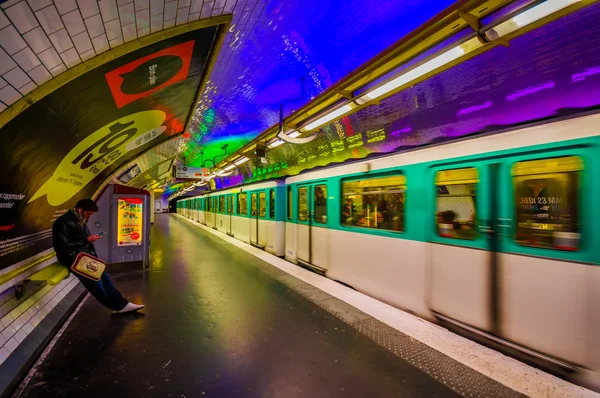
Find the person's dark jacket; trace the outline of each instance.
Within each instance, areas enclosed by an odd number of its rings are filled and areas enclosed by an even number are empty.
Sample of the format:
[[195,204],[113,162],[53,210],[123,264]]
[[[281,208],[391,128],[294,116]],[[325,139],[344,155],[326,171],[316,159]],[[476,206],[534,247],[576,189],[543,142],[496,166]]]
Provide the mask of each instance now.
[[94,245],[87,240],[87,237],[91,235],[87,225],[80,226],[78,217],[73,211],[69,211],[57,219],[54,223],[52,229],[52,236],[54,249],[59,263],[70,267],[73,263],[79,253],[84,252],[96,256]]

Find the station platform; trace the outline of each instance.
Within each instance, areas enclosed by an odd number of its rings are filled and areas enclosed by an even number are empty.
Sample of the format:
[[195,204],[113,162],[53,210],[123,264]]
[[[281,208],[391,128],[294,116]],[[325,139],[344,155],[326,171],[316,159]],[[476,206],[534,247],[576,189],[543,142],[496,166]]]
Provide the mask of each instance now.
[[114,276],[115,284],[130,301],[145,303],[147,307],[139,314],[113,315],[88,295],[15,394],[20,397],[373,397],[437,397],[470,396],[516,397],[525,395],[465,365],[372,317],[368,314],[249,253],[215,233],[175,215],[164,214],[156,217],[152,234],[151,265],[149,270]]

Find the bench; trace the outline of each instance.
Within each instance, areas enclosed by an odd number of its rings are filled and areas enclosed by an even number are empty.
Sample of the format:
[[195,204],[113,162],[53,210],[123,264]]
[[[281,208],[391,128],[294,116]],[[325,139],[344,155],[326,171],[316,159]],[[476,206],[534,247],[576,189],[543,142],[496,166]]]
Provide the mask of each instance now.
[[47,284],[51,286],[55,286],[65,279],[69,276],[69,271],[67,267],[60,264],[52,264],[35,273],[26,279],[27,280],[38,282],[46,281]]

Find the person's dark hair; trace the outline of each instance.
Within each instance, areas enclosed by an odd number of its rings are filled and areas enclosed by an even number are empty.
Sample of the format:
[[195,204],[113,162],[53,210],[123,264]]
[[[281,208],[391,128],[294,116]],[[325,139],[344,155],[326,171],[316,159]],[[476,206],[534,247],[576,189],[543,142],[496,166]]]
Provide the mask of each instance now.
[[99,209],[96,203],[91,199],[82,199],[77,202],[75,209],[80,208],[84,211],[90,211],[97,212]]

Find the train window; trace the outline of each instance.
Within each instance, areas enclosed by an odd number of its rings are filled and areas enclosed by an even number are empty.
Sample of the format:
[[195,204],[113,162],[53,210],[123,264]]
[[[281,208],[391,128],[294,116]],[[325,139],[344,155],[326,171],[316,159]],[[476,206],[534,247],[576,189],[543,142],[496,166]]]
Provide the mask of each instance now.
[[266,217],[266,193],[264,192],[260,192],[259,195],[259,216],[262,217]]
[[225,198],[224,196],[220,196],[219,199],[219,212],[221,213],[225,213]]
[[317,223],[321,223],[323,224],[327,222],[327,189],[326,185],[316,185],[314,189],[314,211],[313,220]]
[[403,232],[404,226],[406,179],[405,175],[394,175],[347,181],[342,182],[342,201],[341,220],[343,225]]
[[273,219],[274,219],[275,215],[275,193],[274,189],[271,189],[270,192],[270,218]]
[[287,219],[290,220],[292,219],[292,188],[293,187],[289,186],[287,188]]
[[308,221],[308,187],[302,187],[298,189],[298,221]]
[[257,214],[257,198],[256,193],[252,193],[251,196],[251,216],[256,216]]
[[247,213],[247,194],[245,193],[242,193],[238,194],[238,214],[241,215],[246,215]]
[[520,245],[571,251],[578,251],[580,240],[579,209],[580,174],[584,167],[582,159],[575,156],[545,159],[519,162],[514,165],[512,171],[514,187],[514,198],[516,211],[515,234],[515,241]]
[[209,212],[211,211],[211,198],[207,198],[206,201],[206,211]]
[[234,204],[233,199],[233,195],[228,195],[227,212],[229,214],[233,214],[233,208]]
[[436,173],[435,181],[437,192],[436,225],[438,235],[443,237],[461,239],[468,239],[473,240],[476,236],[476,219],[477,195],[476,188],[479,180],[477,168],[463,168],[461,169],[445,170]]

